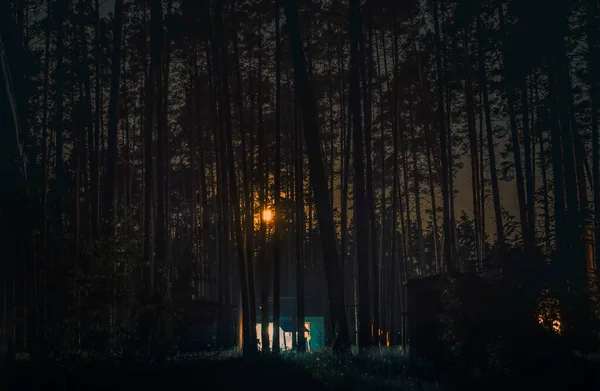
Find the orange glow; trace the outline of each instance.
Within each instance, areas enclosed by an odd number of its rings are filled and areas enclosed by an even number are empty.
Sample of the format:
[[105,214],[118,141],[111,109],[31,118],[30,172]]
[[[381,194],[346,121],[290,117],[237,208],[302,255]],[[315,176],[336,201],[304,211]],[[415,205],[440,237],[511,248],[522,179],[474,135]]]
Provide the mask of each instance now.
[[269,209],[265,209],[262,216],[264,221],[268,222],[272,220],[272,213]]
[[550,296],[546,296],[541,299],[539,306],[537,319],[539,324],[543,327],[558,334],[561,334],[563,330],[562,329],[560,311],[560,302],[554,297]]
[[561,332],[561,323],[559,319],[555,319],[550,322],[545,320],[541,313],[538,317],[538,321],[540,325],[548,327],[549,326],[551,327],[552,331],[553,331],[558,334],[562,333]]

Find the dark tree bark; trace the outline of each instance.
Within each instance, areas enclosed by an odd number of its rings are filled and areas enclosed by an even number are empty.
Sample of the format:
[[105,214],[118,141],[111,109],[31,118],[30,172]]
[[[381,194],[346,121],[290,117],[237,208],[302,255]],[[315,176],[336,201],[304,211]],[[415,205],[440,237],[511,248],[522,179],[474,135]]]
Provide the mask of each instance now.
[[527,207],[523,173],[520,143],[517,125],[517,120],[515,110],[515,95],[513,89],[513,82],[510,77],[511,76],[506,65],[506,36],[504,18],[504,11],[501,3],[498,10],[500,29],[504,35],[503,42],[504,47],[502,53],[503,65],[504,87],[506,96],[512,146],[514,160],[515,178],[519,207],[519,213],[522,236],[526,247],[529,247],[533,239],[529,236],[529,232],[527,217]]
[[280,350],[280,296],[281,268],[280,259],[281,237],[282,220],[281,191],[281,84],[280,49],[280,20],[279,0],[275,1],[275,40],[276,52],[275,56],[276,84],[275,131],[276,143],[275,150],[274,199],[275,208],[274,219],[275,230],[273,238],[273,325],[273,352],[276,353]]
[[464,31],[464,41],[465,77],[465,92],[469,143],[471,166],[471,173],[472,191],[475,232],[475,255],[479,261],[482,253],[480,237],[481,231],[481,218],[479,208],[479,191],[480,187],[479,178],[479,163],[478,158],[475,110],[476,110],[473,94],[474,94],[471,75],[471,70],[469,46],[469,39],[467,35],[467,31]]
[[[91,225],[92,237],[97,238],[99,233],[99,165],[99,146],[101,109],[101,97],[102,97],[100,59],[101,55],[100,48],[100,13],[99,0],[95,0],[95,16],[96,20],[94,44],[95,46],[95,102],[94,127],[93,148],[89,147],[90,159],[90,182]],[[89,142],[92,143],[92,138],[90,137]]]
[[529,242],[526,244],[530,246],[535,246],[536,242],[535,229],[535,201],[534,186],[535,186],[533,174],[532,154],[529,113],[529,107],[527,91],[527,79],[525,74],[522,77],[520,89],[521,89],[521,100],[523,131],[524,163],[525,165],[525,181],[527,197],[527,216],[528,222],[527,226]]
[[123,0],[116,0],[114,12],[113,45],[111,72],[111,90],[109,99],[107,161],[107,166],[103,204],[103,231],[105,235],[114,235],[115,217],[116,186],[117,176],[116,168],[117,160],[117,139],[118,117],[119,93],[121,65],[121,50],[123,15]]
[[[295,212],[296,222],[295,232],[296,238],[296,275],[297,325],[296,329],[298,334],[297,345],[297,350],[303,353],[306,349],[306,340],[304,332],[305,316],[305,290],[304,267],[304,231],[305,227],[304,222],[304,174],[303,163],[304,157],[302,145],[302,130],[301,130],[298,99],[296,99],[294,109],[294,121],[295,125],[294,146],[295,168],[295,198],[296,208]],[[296,98],[298,95],[296,88]]]
[[[53,229],[56,240],[54,248],[57,261],[60,256],[60,239],[62,235],[63,226],[62,222],[63,216],[63,204],[67,185],[63,154],[64,106],[65,79],[66,79],[64,59],[66,48],[65,49],[64,35],[65,31],[63,22],[59,21],[57,26],[56,45],[56,65],[55,74],[56,80],[54,129],[55,135],[55,173],[53,187],[54,212],[53,219]],[[68,8],[67,0],[57,0],[55,10],[57,14],[65,13]]]
[[450,214],[450,199],[449,176],[452,174],[449,172],[448,155],[449,146],[445,126],[446,122],[444,110],[444,85],[442,63],[441,42],[438,15],[438,9],[437,0],[433,1],[433,14],[435,35],[436,69],[438,100],[437,112],[438,120],[441,155],[441,174],[443,206],[444,258],[444,263],[443,268],[449,272],[453,272],[454,266],[453,235],[452,220]]
[[368,204],[365,191],[365,175],[361,110],[361,103],[359,75],[360,64],[359,43],[361,35],[360,7],[357,0],[350,0],[350,7],[349,11],[350,19],[351,53],[351,75],[349,96],[353,119],[353,152],[354,174],[354,207],[355,237],[357,249],[358,276],[359,284],[359,346],[364,349],[372,344],[370,328],[370,302],[369,279],[369,237],[368,233],[369,221],[369,215]]
[[327,281],[329,306],[331,316],[332,330],[334,330],[333,343],[334,350],[341,351],[348,349],[348,328],[344,303],[344,285],[335,244],[336,240],[332,206],[329,202],[327,180],[324,169],[320,144],[319,128],[316,103],[314,92],[309,82],[306,66],[306,62],[303,52],[298,22],[298,4],[296,0],[285,1],[285,10],[294,67],[295,82],[301,102],[304,126],[305,142],[309,159],[310,182],[314,192],[321,235],[323,256]]
[[[247,270],[245,260],[244,237],[242,231],[242,221],[240,207],[240,203],[235,170],[234,150],[233,143],[231,117],[231,110],[227,80],[228,70],[228,53],[226,48],[221,48],[222,52],[222,72],[221,76],[222,88],[222,100],[226,113],[226,132],[227,154],[229,174],[229,188],[231,202],[234,213],[234,220],[239,278],[240,280],[242,315],[243,339],[244,352],[248,353],[252,352],[254,345],[251,340],[253,334],[250,328],[254,322],[250,322],[249,296]],[[225,31],[222,20],[218,20],[221,30],[220,34],[224,37]],[[245,150],[241,152],[245,155]]]
[[[501,250],[505,248],[505,238],[503,230],[503,222],[498,180],[493,132],[491,118],[491,111],[488,90],[488,83],[486,73],[486,63],[485,50],[482,39],[480,37],[478,46],[479,78],[479,83],[482,90],[482,94],[485,116],[485,121],[487,144],[491,185],[492,187],[492,197],[494,208],[495,221],[498,244]],[[477,18],[478,30],[481,36],[482,33],[481,18]]]
[[597,70],[600,63],[598,52],[598,6],[596,1],[592,0],[587,0],[586,18],[588,53],[588,70],[591,119],[592,134],[593,188],[594,216],[595,225],[594,229],[595,235],[595,248],[596,270],[600,270],[600,140],[598,126],[598,105],[599,79]]
[[253,205],[251,193],[251,179],[252,169],[248,162],[246,140],[246,132],[252,128],[246,130],[246,124],[244,120],[244,109],[242,97],[242,86],[240,66],[240,62],[237,31],[234,31],[234,46],[236,66],[237,98],[239,117],[240,134],[242,150],[241,159],[243,170],[243,188],[245,211],[245,245],[248,286],[249,323],[248,328],[249,335],[246,343],[251,343],[245,351],[252,352],[256,351],[256,305],[254,271],[254,249],[253,245],[254,231],[254,226]]

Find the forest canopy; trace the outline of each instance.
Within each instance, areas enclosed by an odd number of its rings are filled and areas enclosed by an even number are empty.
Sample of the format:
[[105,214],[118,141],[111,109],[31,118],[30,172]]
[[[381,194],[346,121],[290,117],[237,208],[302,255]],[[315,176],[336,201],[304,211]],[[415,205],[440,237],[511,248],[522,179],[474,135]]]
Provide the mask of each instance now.
[[[257,322],[262,322],[262,340],[268,339],[269,318],[279,330],[281,316],[293,317],[295,330],[303,330],[311,299],[323,304],[326,342],[339,352],[351,346],[409,346],[411,310],[407,293],[414,280],[439,281],[439,304],[451,313],[454,305],[468,305],[493,325],[501,314],[513,311],[513,328],[535,326],[579,349],[597,339],[596,277],[600,258],[600,143],[598,134],[599,30],[598,1],[446,0],[397,1],[339,0],[13,0],[0,2],[1,150],[2,166],[0,214],[4,255],[1,262],[0,339],[14,350],[49,357],[60,351],[156,350],[170,342],[190,301],[215,302],[216,347],[257,350]],[[448,346],[464,340],[464,356],[480,354],[468,340],[473,318],[447,314],[443,337]],[[297,332],[292,345],[301,352],[308,347],[305,334]],[[272,337],[275,352],[285,345],[276,331]],[[293,310],[282,307],[283,297],[293,297]],[[486,334],[489,347],[498,341]]]

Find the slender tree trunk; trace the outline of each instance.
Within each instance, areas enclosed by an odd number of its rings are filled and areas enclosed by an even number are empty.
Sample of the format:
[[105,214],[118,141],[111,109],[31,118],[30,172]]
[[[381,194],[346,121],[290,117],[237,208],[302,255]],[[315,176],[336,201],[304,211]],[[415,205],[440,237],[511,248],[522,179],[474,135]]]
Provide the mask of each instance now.
[[[409,181],[409,168],[410,166],[408,156],[409,143],[408,128],[410,125],[410,120],[408,124],[402,122],[401,127],[402,131],[400,140],[404,141],[400,145],[401,151],[403,182],[403,194],[405,202],[404,210],[406,211],[406,224],[402,223],[403,235],[403,241],[406,254],[405,263],[411,266],[409,270],[407,265],[406,269],[412,273],[413,271],[414,248],[412,239],[413,237],[413,229],[410,198]],[[410,109],[408,109],[407,113],[410,117]],[[403,213],[401,207],[401,220]],[[400,113],[398,118],[401,118]]]
[[[42,248],[44,249],[44,253],[47,253],[47,207],[49,167],[48,150],[49,150],[48,129],[48,111],[50,61],[50,31],[49,27],[45,32],[44,66],[43,97],[42,128],[42,154],[41,167],[43,178],[43,188],[41,193],[42,197],[41,204],[43,210],[42,223]],[[51,18],[51,0],[47,0],[46,6],[48,11],[47,17]]]
[[454,255],[452,241],[453,235],[452,230],[452,220],[450,214],[450,200],[451,196],[449,186],[449,176],[450,178],[448,159],[448,150],[449,148],[445,125],[444,100],[444,85],[442,65],[441,42],[439,25],[437,0],[434,0],[433,7],[434,30],[435,30],[436,69],[438,100],[438,104],[437,111],[440,140],[441,158],[441,165],[442,171],[441,175],[442,185],[443,209],[444,257],[444,267],[446,271],[453,272],[454,264]]
[[[350,157],[351,133],[348,126],[350,115],[346,120],[346,106],[344,90],[345,81],[344,74],[345,68],[343,64],[343,49],[341,35],[338,30],[338,57],[339,87],[338,92],[340,96],[340,143],[343,147],[340,151],[340,165],[342,169],[340,202],[341,206],[340,217],[340,234],[341,232],[340,249],[341,254],[340,261],[340,266],[348,276],[345,275],[344,279],[345,283],[353,280],[349,278],[352,273],[352,269],[349,265],[347,258],[348,249],[347,245],[348,211],[348,196],[350,169]],[[353,293],[345,291],[347,304],[348,298]],[[347,286],[353,289],[353,283],[348,283]]]
[[261,346],[263,354],[269,352],[269,284],[268,279],[269,273],[269,269],[267,261],[267,252],[266,248],[267,240],[267,222],[264,217],[264,212],[266,209],[268,188],[268,173],[264,155],[265,146],[263,140],[264,135],[263,112],[262,79],[262,23],[259,17],[259,39],[258,46],[259,50],[258,65],[258,89],[257,93],[258,105],[258,162],[260,182],[260,196],[259,200],[261,253],[260,258],[260,273],[261,277],[260,281],[261,291]]
[[[216,21],[218,26],[217,32],[220,37],[221,63],[221,102],[225,111],[225,123],[227,155],[229,175],[229,189],[231,204],[233,208],[234,216],[234,226],[235,232],[241,295],[242,317],[243,341],[244,351],[248,353],[252,352],[253,346],[250,338],[252,337],[250,317],[247,272],[245,260],[244,238],[242,232],[242,221],[236,175],[232,132],[231,109],[228,86],[228,78],[229,70],[226,31],[223,20],[220,16]],[[241,154],[246,154],[245,149]]]
[[421,210],[419,170],[418,163],[418,157],[416,139],[416,127],[412,119],[412,111],[408,113],[410,114],[411,139],[411,149],[413,164],[413,180],[415,203],[415,216],[417,232],[417,242],[419,254],[419,266],[421,275],[425,275],[427,272],[427,265],[425,255],[425,248]]
[[525,169],[525,181],[527,197],[527,223],[529,242],[530,246],[536,246],[535,225],[535,200],[534,187],[535,185],[533,175],[532,153],[531,142],[529,114],[529,109],[527,89],[527,80],[526,75],[523,75],[523,79],[521,81],[521,104],[522,112],[523,134],[524,159]]
[[195,120],[194,115],[194,111],[197,106],[196,98],[199,93],[195,90],[199,88],[196,82],[197,53],[194,47],[191,57],[190,72],[189,106],[188,109],[188,123],[190,174],[190,178],[189,182],[190,188],[191,224],[191,243],[190,248],[194,261],[192,277],[192,297],[193,299],[199,296],[196,287],[200,285],[200,281],[201,275],[197,261],[198,257],[196,244],[201,234],[199,228],[197,204],[198,206],[197,173],[197,144],[200,125]]
[[360,6],[357,0],[351,0],[349,13],[350,17],[351,57],[350,103],[353,117],[353,136],[354,190],[354,208],[355,236],[357,251],[359,294],[359,347],[365,348],[371,345],[370,322],[369,262],[369,238],[368,234],[369,220],[368,202],[365,191],[365,176],[362,123],[360,104],[361,103],[359,75],[360,64],[359,41],[361,37],[361,31]]
[[[515,168],[515,180],[517,189],[517,193],[519,205],[519,212],[522,235],[525,247],[529,247],[532,243],[528,228],[526,196],[525,190],[521,156],[521,151],[515,109],[515,98],[512,83],[506,65],[505,54],[506,48],[502,52],[504,80],[504,86],[507,102],[507,108],[509,117],[509,121]],[[504,22],[504,11],[501,3],[498,10],[500,27],[503,34],[506,34]]]
[[[538,130],[539,146],[539,164],[541,168],[543,197],[544,219],[544,232],[545,250],[548,255],[551,251],[551,244],[550,221],[549,189],[547,177],[546,156],[546,150],[543,131],[541,125]],[[548,123],[547,115],[547,111],[544,109],[543,115],[538,114],[538,118],[540,118],[540,122],[546,124]],[[537,87],[536,89],[536,100],[539,101],[539,97],[537,97]]]
[[481,19],[478,17],[478,29],[480,33],[479,43],[478,47],[479,51],[479,83],[482,90],[482,95],[484,108],[488,155],[489,162],[490,178],[492,190],[492,200],[493,200],[497,239],[499,247],[502,251],[505,247],[505,238],[503,230],[503,224],[502,211],[500,202],[499,185],[496,164],[496,159],[493,132],[491,118],[491,111],[489,99],[487,78],[486,73],[485,50],[481,36],[482,32]]
[[280,351],[280,287],[281,275],[280,252],[282,232],[282,210],[280,198],[281,198],[281,84],[280,49],[280,18],[279,1],[276,0],[275,8],[275,41],[276,51],[275,58],[276,80],[275,134],[276,140],[275,150],[276,158],[275,156],[274,201],[275,207],[274,220],[275,230],[273,238],[274,242],[273,255],[273,347],[273,352],[276,353]]
[[119,103],[119,95],[121,63],[121,49],[123,17],[123,0],[116,0],[114,12],[113,41],[113,46],[111,70],[111,89],[109,101],[109,113],[107,157],[107,177],[105,181],[104,193],[103,220],[103,234],[109,236],[114,236],[115,217],[116,187],[117,143],[117,134],[118,122],[117,111]]
[[588,59],[588,69],[591,118],[592,135],[593,187],[594,218],[595,224],[594,230],[595,234],[595,248],[596,270],[600,270],[600,140],[598,128],[598,103],[599,79],[597,74],[597,70],[600,63],[598,55],[598,6],[596,1],[592,0],[588,0],[586,13],[587,19],[586,23],[587,29]]
[[321,236],[323,254],[328,290],[328,296],[333,332],[333,346],[336,351],[346,350],[348,346],[348,328],[344,303],[344,286],[343,275],[338,260],[338,256],[335,244],[335,230],[332,207],[329,201],[326,178],[321,155],[317,110],[314,92],[309,82],[298,23],[298,5],[296,0],[285,1],[285,8],[290,44],[294,65],[296,86],[302,105],[306,146],[309,158],[310,180],[315,196]]
[[470,152],[471,168],[472,195],[473,203],[475,242],[475,252],[477,261],[479,261],[482,253],[480,245],[481,224],[479,208],[479,191],[480,187],[479,178],[479,166],[477,146],[477,140],[475,112],[476,108],[473,96],[473,89],[471,77],[471,72],[469,46],[469,39],[465,30],[464,42],[465,76],[465,92],[467,116],[469,145]]
[[[63,200],[65,191],[66,183],[63,155],[64,105],[64,98],[65,80],[66,76],[64,66],[65,49],[64,40],[64,26],[62,20],[57,24],[56,63],[55,73],[56,75],[55,110],[54,128],[55,134],[55,173],[53,187],[54,209],[54,214],[53,229],[56,240],[55,251],[56,260],[60,260],[60,239],[62,236],[62,228]],[[66,0],[57,0],[56,10],[58,13],[66,11],[67,7]]]
[[95,0],[95,15],[96,19],[95,34],[95,98],[94,137],[94,148],[89,148],[90,152],[90,166],[91,186],[90,193],[91,215],[91,225],[92,237],[97,238],[99,233],[99,207],[98,203],[99,195],[99,144],[101,108],[101,97],[102,93],[101,89],[100,50],[100,19],[99,0]]
[[480,208],[481,230],[480,238],[482,255],[478,262],[481,272],[483,272],[483,261],[486,257],[488,251],[486,229],[486,200],[487,196],[486,191],[485,166],[484,155],[485,144],[484,131],[483,97],[481,88],[479,88],[479,162],[480,192]]
[[[372,139],[373,127],[372,112],[373,90],[373,75],[374,71],[373,54],[373,33],[371,20],[372,16],[369,12],[368,29],[368,47],[365,61],[361,61],[362,67],[364,100],[363,104],[365,117],[365,136],[366,172],[366,200],[369,208],[370,230],[369,240],[370,240],[371,265],[372,313],[373,342],[377,345],[380,326],[379,295],[379,276],[380,272],[379,267],[379,254],[377,244],[378,240],[377,235],[377,218],[375,204],[375,193],[373,175],[372,150]],[[361,46],[360,50],[364,58],[364,38],[361,32],[360,39]]]
[[[304,274],[304,249],[303,245],[304,224],[304,209],[303,162],[304,158],[302,144],[302,135],[299,117],[299,104],[298,99],[295,99],[295,105],[294,121],[295,125],[294,146],[295,168],[295,193],[296,211],[295,209],[296,223],[295,231],[296,237],[296,284],[297,316],[297,325],[296,329],[298,334],[297,345],[297,350],[303,353],[306,349],[306,341],[304,332],[305,314],[305,308],[304,295],[305,291]],[[297,88],[295,97],[298,97]]]
[[[379,92],[380,122],[380,159],[381,191],[380,207],[381,223],[379,253],[379,276],[385,276],[387,246],[386,227],[386,173],[385,169],[386,153],[385,127],[384,110],[383,85],[380,61],[379,42],[375,32],[375,43],[377,63],[377,77],[380,81],[378,86]],[[377,293],[381,299],[379,306],[379,314],[381,317],[380,323],[382,324],[383,332],[381,337],[379,343],[385,345],[387,341],[386,336],[389,331],[387,324],[387,315],[380,309],[387,308],[392,304],[387,302],[385,295],[386,289],[386,278],[379,277],[378,291]]]
[[[435,270],[439,273],[441,264],[439,257],[439,252],[438,231],[439,233],[437,214],[437,205],[432,163],[432,156],[434,156],[434,143],[431,137],[429,126],[427,122],[425,122],[424,127],[425,139],[427,150],[426,156],[427,156],[428,179],[429,183],[429,190],[431,198],[432,216],[433,235],[434,257]],[[420,95],[422,105],[426,105],[425,89],[423,77],[423,71],[421,66],[420,53],[415,43],[413,47],[414,50],[419,62],[418,71]]]
[[[166,219],[165,200],[165,189],[166,161],[164,153],[164,148],[168,142],[166,134],[164,103],[165,98],[164,57],[164,48],[163,25],[162,4],[161,0],[154,0],[151,4],[152,23],[156,17],[156,22],[151,24],[151,60],[155,66],[152,67],[154,74],[154,85],[156,90],[155,101],[155,129],[156,139],[155,150],[156,162],[154,175],[156,180],[154,184],[155,208],[155,261],[160,268],[164,270],[166,266],[166,230],[165,223]],[[161,279],[154,281],[161,294],[166,294],[166,282],[163,275]]]
[[[163,74],[162,97],[162,124],[161,128],[162,132],[162,141],[159,145],[159,153],[163,160],[163,186],[161,186],[164,218],[162,219],[163,229],[163,241],[162,245],[164,249],[163,261],[165,266],[165,276],[164,280],[165,286],[165,296],[167,300],[171,301],[171,291],[173,268],[171,256],[169,250],[171,234],[170,209],[169,175],[170,171],[169,127],[169,120],[168,116],[169,110],[169,87],[170,65],[170,53],[171,49],[170,38],[168,35],[163,38],[164,62],[162,70]],[[168,26],[172,24],[172,0],[167,0],[167,11],[165,24]]]
[[555,81],[556,77],[553,64],[548,67],[548,97],[550,108],[552,164],[553,174],[554,202],[555,235],[556,249],[558,254],[564,254],[564,234],[566,220],[565,193],[562,144],[562,140],[558,115],[558,110]]
[[251,177],[252,169],[248,162],[246,140],[246,132],[251,131],[252,125],[247,131],[244,119],[244,109],[242,97],[242,87],[237,30],[234,33],[234,46],[236,66],[237,98],[239,117],[242,152],[241,158],[243,169],[243,188],[245,209],[246,213],[245,218],[245,241],[246,263],[248,283],[248,298],[249,312],[248,310],[249,321],[248,330],[250,334],[247,341],[250,345],[246,351],[253,352],[256,350],[256,305],[254,275],[254,250],[253,246],[254,228],[253,204],[251,194]]

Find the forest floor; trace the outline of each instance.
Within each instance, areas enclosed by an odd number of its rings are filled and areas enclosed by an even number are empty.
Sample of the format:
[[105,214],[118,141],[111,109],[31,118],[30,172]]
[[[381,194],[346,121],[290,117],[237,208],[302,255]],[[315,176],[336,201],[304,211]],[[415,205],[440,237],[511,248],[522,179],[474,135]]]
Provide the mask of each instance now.
[[13,363],[9,373],[5,372],[6,390],[37,390],[41,389],[80,390],[181,390],[186,389],[223,390],[254,389],[264,391],[276,390],[280,391],[301,390],[311,391],[342,390],[441,390],[441,386],[412,377],[407,372],[407,359],[401,352],[388,350],[379,352],[369,352],[359,355],[353,354],[342,358],[325,351],[303,354],[284,352],[276,356],[257,355],[252,357],[244,357],[238,352],[187,354],[169,358],[160,364],[86,363],[37,364],[25,362]]
[[[431,368],[425,363],[416,368],[409,364],[407,357],[398,350],[386,349],[341,357],[326,351],[301,354],[289,352],[284,352],[276,356],[257,355],[252,357],[242,357],[239,352],[204,353],[181,355],[169,358],[160,364],[91,362],[42,364],[18,362],[12,364],[12,368],[6,367],[0,369],[5,385],[0,384],[0,389],[15,390],[131,390],[226,390],[248,389],[288,391],[293,390],[319,391],[334,390],[364,391],[385,390],[416,390],[420,391],[437,390],[507,390],[514,391],[524,389],[531,390],[532,379],[489,378],[474,382],[463,379],[442,380],[436,379]],[[597,389],[585,387],[585,379],[574,379],[578,389]],[[554,377],[557,373],[547,373],[547,376]]]

